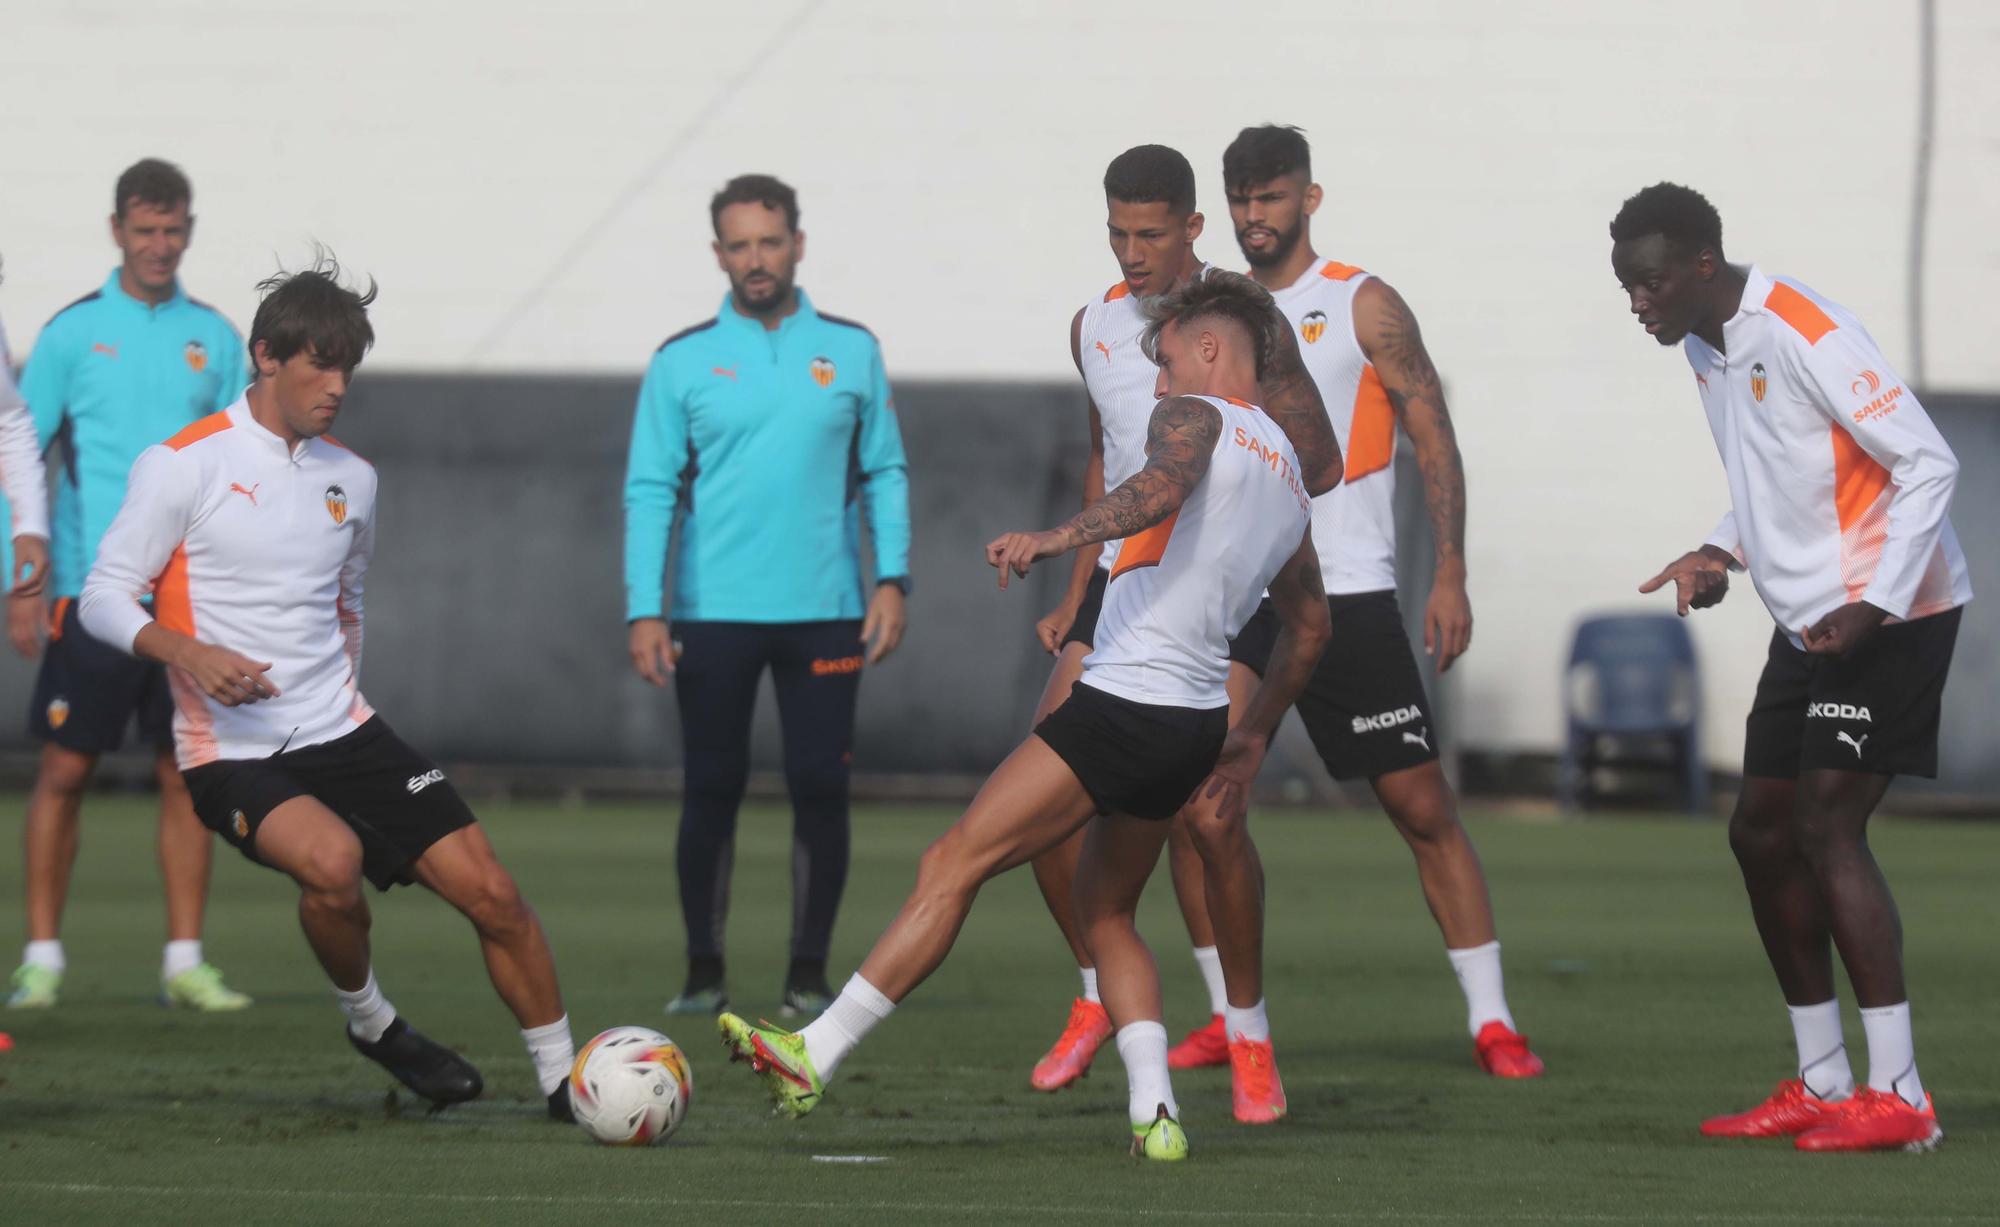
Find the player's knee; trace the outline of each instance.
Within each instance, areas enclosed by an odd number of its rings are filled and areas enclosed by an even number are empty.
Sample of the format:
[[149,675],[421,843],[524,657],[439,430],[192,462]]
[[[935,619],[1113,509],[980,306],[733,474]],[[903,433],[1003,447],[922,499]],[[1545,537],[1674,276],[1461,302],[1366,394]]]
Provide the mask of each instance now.
[[1183,813],[1180,821],[1189,841],[1207,864],[1225,863],[1240,854],[1247,839],[1246,823],[1243,818],[1227,819],[1213,812],[1190,812]]
[[795,802],[820,803],[844,803],[848,795],[850,772],[848,766],[838,759],[787,763],[786,780],[789,793]]
[[42,755],[35,784],[37,791],[66,799],[80,798],[91,780],[95,765],[94,757],[51,746]]
[[361,884],[363,872],[363,856],[358,842],[351,840],[328,841],[305,856],[292,875],[302,888],[304,900],[312,906],[333,910],[345,910],[362,899]]
[[747,755],[689,754],[685,771],[684,788],[689,798],[707,801],[720,801],[733,805],[741,799],[747,785],[749,768]]
[[1744,869],[1761,869],[1794,860],[1800,855],[1801,849],[1788,821],[1773,821],[1767,816],[1751,814],[1739,810],[1732,818],[1729,825],[1730,848]]
[[462,901],[461,909],[482,935],[503,940],[516,936],[525,931],[531,921],[530,911],[511,875],[495,864],[485,871],[469,896]]
[[929,844],[919,859],[918,876],[918,890],[922,893],[956,893],[975,888],[984,876],[963,840],[956,839],[950,831]]

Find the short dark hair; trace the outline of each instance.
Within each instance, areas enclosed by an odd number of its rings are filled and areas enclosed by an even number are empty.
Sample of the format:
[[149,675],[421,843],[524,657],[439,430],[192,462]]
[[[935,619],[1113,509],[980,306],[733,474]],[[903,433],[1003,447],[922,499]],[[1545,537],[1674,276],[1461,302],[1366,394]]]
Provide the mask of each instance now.
[[312,266],[295,272],[280,271],[257,285],[261,300],[252,322],[248,344],[254,366],[257,345],[262,341],[270,358],[281,363],[308,349],[317,365],[351,370],[358,366],[375,338],[366,311],[378,294],[372,277],[365,292],[357,292],[341,284],[342,271],[330,250],[315,247]]
[[129,204],[136,200],[167,212],[181,205],[192,205],[192,189],[189,180],[177,166],[158,158],[145,158],[129,167],[119,176],[114,191],[114,215],[122,220]]
[[1645,188],[1625,200],[1609,227],[1610,236],[1615,243],[1658,233],[1677,245],[1711,248],[1719,258],[1723,255],[1722,224],[1718,211],[1702,194],[1689,187],[1669,182],[1661,182]]
[[1294,126],[1269,124],[1243,128],[1223,153],[1223,178],[1226,189],[1239,190],[1269,182],[1287,174],[1297,173],[1311,179],[1310,148],[1302,130]]
[[784,213],[788,230],[795,232],[799,229],[799,209],[795,189],[774,176],[763,174],[744,174],[731,179],[711,199],[710,206],[712,227],[720,238],[719,218],[724,208],[735,204],[756,203]]
[[1144,302],[1144,311],[1148,321],[1140,339],[1141,351],[1156,361],[1160,335],[1169,325],[1187,326],[1200,319],[1221,319],[1233,322],[1246,332],[1254,347],[1256,375],[1261,381],[1275,348],[1274,328],[1284,325],[1270,293],[1247,276],[1213,268],[1205,276],[1197,277],[1179,288]]
[[1128,149],[1112,160],[1104,174],[1103,187],[1108,198],[1125,203],[1165,202],[1173,214],[1190,215],[1196,207],[1196,181],[1192,166],[1181,152],[1162,145],[1150,144]]

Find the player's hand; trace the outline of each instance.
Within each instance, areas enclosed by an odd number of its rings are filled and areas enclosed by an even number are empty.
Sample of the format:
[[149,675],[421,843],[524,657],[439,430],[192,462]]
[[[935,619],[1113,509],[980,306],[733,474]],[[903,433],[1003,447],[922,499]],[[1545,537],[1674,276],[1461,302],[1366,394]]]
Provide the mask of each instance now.
[[1435,656],[1439,674],[1446,672],[1457,658],[1465,653],[1471,641],[1473,621],[1462,568],[1455,567],[1448,571],[1441,571],[1434,582],[1424,618],[1424,642],[1426,654]]
[[1025,577],[1034,562],[1064,553],[1065,547],[1058,532],[1019,532],[1007,533],[991,542],[984,548],[989,565],[999,569],[999,587],[1004,590],[1008,586],[1010,570],[1014,575]]
[[672,640],[668,623],[661,618],[639,618],[630,623],[628,649],[635,670],[643,679],[657,687],[664,687],[675,670],[681,651],[680,645]]
[[1728,588],[1728,562],[1719,550],[1711,551],[1711,547],[1704,546],[1701,550],[1689,552],[1670,564],[1655,576],[1639,586],[1639,592],[1647,594],[1657,591],[1670,582],[1676,585],[1677,613],[1684,618],[1691,609],[1704,609],[1722,602]]
[[190,676],[205,695],[225,706],[231,707],[253,703],[278,696],[281,692],[265,675],[272,666],[270,662],[257,662],[242,654],[220,646],[187,639],[185,645],[175,655],[174,666]]
[[1225,822],[1240,821],[1247,812],[1251,790],[1268,747],[1266,737],[1244,731],[1239,727],[1228,732],[1214,768],[1198,795],[1214,803],[1217,816]]
[[12,645],[21,656],[31,659],[39,654],[43,644],[54,632],[50,617],[51,607],[44,594],[29,595],[9,595],[7,602],[7,634]]
[[1854,651],[1881,626],[1888,615],[1886,611],[1865,601],[1856,601],[1840,607],[1825,616],[1812,626],[1802,628],[1801,635],[1808,653],[1825,656],[1846,657]]
[[1044,650],[1053,655],[1058,654],[1063,640],[1073,625],[1081,605],[1081,600],[1065,597],[1062,603],[1035,624],[1037,638]]
[[40,536],[23,534],[12,538],[15,560],[9,595],[16,597],[37,596],[46,590],[50,565],[47,541]]
[[867,654],[867,664],[873,666],[893,652],[900,643],[906,624],[905,595],[897,584],[878,584],[866,611],[860,637],[864,645],[873,644]]

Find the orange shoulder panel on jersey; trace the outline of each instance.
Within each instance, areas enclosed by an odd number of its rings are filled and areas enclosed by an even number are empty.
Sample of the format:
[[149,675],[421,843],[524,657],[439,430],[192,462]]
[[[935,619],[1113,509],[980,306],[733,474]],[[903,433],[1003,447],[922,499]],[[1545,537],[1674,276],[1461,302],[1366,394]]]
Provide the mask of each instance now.
[[368,462],[365,457],[361,457],[352,448],[346,445],[330,434],[320,436],[321,440],[354,456],[372,468],[372,462]]
[[1344,481],[1349,483],[1389,467],[1393,460],[1395,441],[1395,420],[1392,405],[1372,363],[1364,366],[1356,392],[1349,433]]
[[1814,345],[1827,333],[1835,330],[1837,326],[1810,298],[1784,283],[1776,283],[1763,304],[1804,338],[1809,345]]
[[1322,276],[1327,279],[1341,281],[1346,281],[1366,271],[1358,267],[1341,263],[1334,261],[1327,261],[1320,270]]
[[1130,292],[1129,283],[1121,280],[1105,292],[1102,300],[1108,303],[1128,296]]
[[1167,547],[1179,514],[1178,509],[1163,521],[1124,540],[1109,579],[1114,579],[1130,570],[1159,564]]
[[1232,396],[1223,396],[1222,399],[1233,405],[1247,410],[1256,411],[1261,411],[1259,406]]
[[1889,471],[1865,451],[1850,433],[1835,424],[1830,426],[1835,463],[1835,493],[1838,522],[1843,532],[1849,531],[1873,507],[1892,479]]
[[166,441],[166,446],[175,451],[182,450],[196,442],[230,428],[233,424],[226,412],[219,412],[202,418],[189,425]]

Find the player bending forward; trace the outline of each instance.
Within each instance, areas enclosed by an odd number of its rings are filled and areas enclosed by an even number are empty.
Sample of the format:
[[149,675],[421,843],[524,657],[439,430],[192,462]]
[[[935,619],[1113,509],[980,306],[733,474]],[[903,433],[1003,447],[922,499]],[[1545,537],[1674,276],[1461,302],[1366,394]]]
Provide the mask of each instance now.
[[[1304,685],[1329,635],[1325,600],[1309,530],[1310,504],[1285,432],[1244,398],[1254,394],[1272,345],[1271,297],[1246,278],[1218,272],[1149,303],[1144,345],[1160,367],[1144,467],[1103,499],[1052,532],[1006,534],[985,547],[990,565],[1024,577],[1033,562],[1104,541],[1124,539],[1082,676],[1067,701],[999,766],[958,822],[922,855],[915,891],[830,1008],[797,1034],[755,1027],[728,1013],[717,1020],[728,1048],[763,1075],[780,1109],[798,1117],[809,1111],[852,1049],[943,961],[984,881],[1035,856],[1089,824],[1074,890],[1078,916],[1128,1075],[1133,1150],[1153,1159],[1183,1159],[1188,1150],[1170,1083],[1157,970],[1133,923],[1134,908],[1176,813],[1186,804],[1239,817],[1273,727]],[[1282,621],[1268,671],[1241,721],[1228,729],[1228,641],[1253,614],[1267,586]]]
[[[337,265],[326,259],[315,269],[266,281],[248,342],[256,379],[241,399],[142,454],[84,587],[80,616],[93,637],[170,667],[177,760],[202,822],[254,861],[294,878],[305,938],[333,984],[353,1046],[437,1106],[475,1098],[482,1078],[466,1060],[411,1028],[385,999],[372,972],[364,877],[379,889],[417,881],[443,898],[473,922],[495,988],[518,1019],[552,1118],[572,1119],[564,1083],[574,1052],[546,936],[468,808],[434,764],[402,742],[359,693],[363,579],[376,533],[374,468],[327,436],[352,376],[373,338],[365,297],[339,285]],[[149,591],[155,596],[152,617],[138,601]]]

